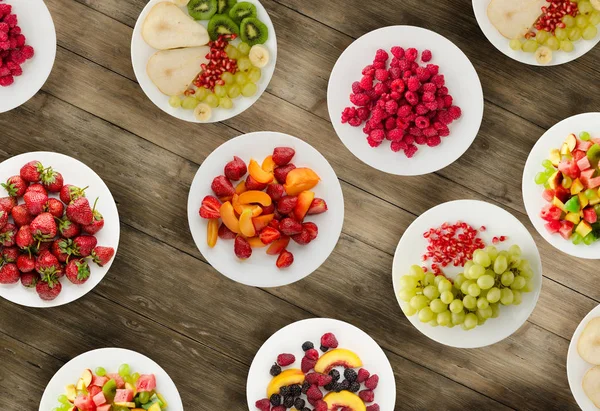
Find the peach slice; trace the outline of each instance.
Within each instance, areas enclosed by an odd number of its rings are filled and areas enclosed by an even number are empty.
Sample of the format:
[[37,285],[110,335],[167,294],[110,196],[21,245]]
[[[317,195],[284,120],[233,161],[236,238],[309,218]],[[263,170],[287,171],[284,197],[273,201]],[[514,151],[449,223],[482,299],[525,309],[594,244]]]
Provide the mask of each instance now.
[[299,369],[287,369],[272,379],[267,388],[267,398],[270,398],[273,394],[277,394],[280,392],[280,388],[283,387],[293,385],[303,385],[305,378],[304,373]]
[[239,200],[240,196],[239,196],[235,193],[232,199],[232,204],[236,213],[240,216],[246,209],[250,209],[252,212],[252,217],[256,217],[262,214],[262,208],[258,205],[250,205],[242,204]]
[[239,195],[239,199],[238,200],[241,205],[257,203],[265,207],[271,205],[272,201],[271,197],[265,192],[256,190],[250,190],[252,191],[247,191]]
[[221,219],[227,228],[236,234],[240,233],[239,222],[235,214],[235,210],[230,202],[226,202],[221,205],[220,210]]
[[70,384],[65,387],[66,395],[67,398],[70,403],[74,403],[75,400],[77,396],[77,390],[74,384]]
[[261,168],[265,171],[272,174],[276,166],[277,166],[274,161],[271,155],[270,155],[264,159],[262,163]]
[[287,194],[291,196],[295,196],[299,194],[304,191],[310,190],[318,184],[320,177],[312,170],[308,168],[297,168],[292,170],[287,174],[286,181],[284,185],[285,190]]
[[282,236],[279,240],[277,240],[270,244],[270,245],[266,252],[269,255],[279,255],[283,249],[284,250],[287,247],[290,241],[290,237],[286,236]]
[[263,184],[267,184],[271,182],[274,178],[273,174],[266,171],[252,158],[248,166],[248,171],[251,176],[259,183]]
[[81,378],[83,381],[83,383],[86,388],[90,386],[92,382],[93,378],[93,374],[91,370],[89,369],[85,369],[82,374]]
[[569,151],[569,152],[573,152],[575,149],[577,145],[577,139],[575,135],[574,134],[570,134],[566,139],[565,142]]
[[359,396],[349,391],[344,390],[339,392],[331,392],[322,399],[327,403],[329,410],[335,410],[339,408],[350,409],[353,411],[366,411],[366,407],[365,404]]
[[342,366],[346,368],[357,368],[362,366],[362,362],[359,356],[350,350],[337,348],[339,349],[331,350],[322,355],[318,360],[314,368],[315,371],[323,374],[327,374],[333,368],[337,366]]
[[267,226],[274,218],[274,214],[265,214],[267,215],[263,215],[256,217],[252,218],[252,221],[254,225],[256,232],[259,232]]
[[265,244],[261,241],[259,237],[253,237],[251,238],[247,238],[248,243],[249,243],[252,248],[259,248],[266,247],[266,244]]
[[240,230],[241,234],[247,237],[255,237],[256,233],[254,226],[252,222],[252,209],[245,209],[240,216],[239,223]]
[[207,230],[207,243],[210,248],[212,248],[216,245],[218,237],[218,233],[219,223],[218,219],[210,219],[208,223]]
[[235,191],[238,195],[246,191],[247,191],[245,180],[243,180],[237,184],[235,188]]
[[303,191],[298,195],[297,200],[296,206],[294,207],[293,214],[297,221],[303,221],[303,220],[312,204],[315,196],[314,192],[310,191]]

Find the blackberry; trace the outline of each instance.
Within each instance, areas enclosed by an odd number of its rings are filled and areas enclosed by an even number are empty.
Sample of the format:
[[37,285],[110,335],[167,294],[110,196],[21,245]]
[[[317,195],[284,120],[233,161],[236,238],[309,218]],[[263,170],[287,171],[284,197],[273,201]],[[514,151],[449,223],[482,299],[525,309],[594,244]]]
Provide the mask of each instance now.
[[283,404],[286,408],[291,408],[293,405],[294,407],[294,398],[290,396],[286,396],[288,397],[284,397]]
[[349,391],[355,393],[359,391],[361,386],[360,383],[359,383],[355,381],[350,384]]
[[337,392],[339,392],[343,390],[342,384],[338,382],[336,383],[334,383],[332,390],[332,391]]
[[311,408],[305,407],[301,410],[304,411],[312,411],[309,409]]
[[329,391],[333,391],[335,386],[336,382],[332,381],[331,383],[325,385],[324,388],[325,390]]
[[312,342],[308,341],[307,341],[303,343],[302,346],[303,351],[305,352],[309,350],[314,348],[314,344]]
[[337,382],[340,378],[340,374],[338,370],[334,369],[330,371],[329,374],[332,378],[333,383],[334,382]]
[[305,404],[305,400],[304,400],[300,398],[296,398],[296,399],[293,405],[297,410],[301,410],[304,408]]
[[283,386],[285,387],[281,387],[279,393],[282,397],[285,397],[290,395],[290,387],[288,386]]
[[337,392],[344,390],[348,390],[350,386],[350,383],[346,380],[345,380],[340,383],[338,383],[340,390]]
[[280,366],[276,364],[275,364],[271,367],[270,372],[270,374],[275,377],[275,376],[279,376],[277,375],[281,374],[282,370]]
[[302,392],[302,388],[298,385],[292,385],[290,388],[290,396],[291,394],[294,398],[300,396]]
[[279,406],[281,403],[281,396],[278,394],[272,394],[270,398],[270,403],[274,406]]
[[345,379],[348,380],[349,383],[352,383],[356,381],[357,379],[357,374],[355,370],[347,368],[349,369],[345,369],[344,374]]
[[322,352],[326,352],[330,349],[328,347],[322,346],[321,345],[320,349]]
[[310,385],[306,380],[303,384],[301,391],[305,395],[310,387]]

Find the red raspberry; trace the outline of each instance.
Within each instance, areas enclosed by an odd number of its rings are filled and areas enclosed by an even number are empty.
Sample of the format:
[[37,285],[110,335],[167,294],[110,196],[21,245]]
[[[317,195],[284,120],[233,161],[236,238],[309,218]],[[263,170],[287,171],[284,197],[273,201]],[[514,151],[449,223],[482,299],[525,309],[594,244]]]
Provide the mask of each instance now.
[[451,115],[447,112],[449,111],[441,111],[439,112],[438,113],[438,120],[443,124],[447,125],[451,123],[452,123],[453,119]]
[[21,50],[14,49],[13,51],[12,49],[9,57],[12,62],[19,64],[23,64],[26,60]]
[[389,77],[389,73],[387,70],[383,69],[377,69],[375,73],[375,78],[380,81],[386,81]]
[[369,109],[365,107],[361,107],[356,110],[356,116],[362,120],[363,121],[365,121],[369,119],[370,113]]
[[402,72],[399,68],[395,67],[393,67],[389,70],[390,78],[393,79],[393,80],[401,78],[402,74]]
[[315,406],[314,411],[326,411],[328,410],[328,406],[326,402],[321,400],[317,400],[313,405]]
[[8,76],[0,77],[0,86],[2,87],[6,87],[11,85],[14,83],[14,79],[13,76],[9,75]]
[[441,144],[441,140],[440,136],[434,136],[427,138],[427,145],[430,147],[435,147]]
[[414,135],[416,144],[421,145],[427,144],[427,137],[426,137],[422,135],[418,135],[420,136],[415,136]]
[[396,126],[396,119],[393,117],[388,117],[385,122],[385,130],[391,130],[395,128]]
[[421,87],[421,83],[417,77],[415,76],[411,76],[408,80],[407,84],[408,88],[408,90],[415,92]]
[[410,126],[409,132],[411,135],[416,136],[421,136],[422,134],[422,130],[419,128],[415,126],[411,127]]
[[292,354],[283,353],[283,354],[278,355],[277,360],[277,364],[282,367],[290,365],[294,363],[295,361],[295,356]]
[[387,117],[385,113],[382,109],[378,108],[377,108],[372,111],[372,115],[371,120],[372,120],[376,123],[380,123]]
[[448,108],[452,106],[453,102],[453,100],[452,96],[448,95],[445,95],[443,98],[444,103],[444,107]]
[[318,360],[319,356],[318,352],[317,350],[313,348],[306,351],[305,356],[314,361]]
[[11,70],[6,66],[2,67],[0,67],[0,77],[2,77],[6,76],[11,75]]
[[301,362],[301,368],[302,372],[307,373],[315,367],[316,361],[309,359],[311,358],[303,357],[303,358]]
[[371,404],[373,405],[369,405],[366,409],[366,411],[380,411],[380,406],[377,404]]
[[435,95],[434,93],[430,92],[425,92],[422,96],[422,101],[425,102],[430,102],[435,101],[436,96]]
[[360,85],[363,90],[372,90],[373,88],[373,77],[369,75],[364,75],[366,76],[363,76],[360,82]]
[[427,137],[432,137],[436,135],[437,135],[437,131],[432,127],[428,127],[424,129],[423,130],[423,135]]
[[433,101],[425,103],[425,106],[429,112],[430,111],[435,112],[439,107],[438,102],[436,101]]
[[352,93],[357,94],[362,93],[362,87],[360,86],[360,82],[357,81],[352,84]]
[[331,375],[323,374],[319,374],[318,377],[317,385],[319,386],[323,386],[327,385],[332,382],[332,377]]
[[415,71],[415,73],[418,79],[422,82],[426,82],[431,76],[429,72],[424,68],[422,67],[418,67]]
[[428,64],[426,67],[426,68],[430,73],[433,76],[438,74],[439,72],[439,66],[437,65],[432,64]]
[[370,372],[367,370],[363,368],[360,368],[357,374],[357,381],[358,383],[362,383],[367,380],[370,376]]
[[384,62],[388,60],[389,56],[388,53],[384,50],[382,49],[378,49],[375,56],[375,61],[380,61]]
[[379,378],[377,374],[373,374],[373,375],[369,377],[367,381],[365,383],[365,387],[370,390],[372,390],[376,389],[379,381]]
[[[0,22],[0,32],[7,33],[9,32],[10,28],[5,22]],[[0,7],[2,6],[0,3]]]
[[387,113],[392,115],[397,113],[398,109],[398,104],[397,102],[393,100],[390,100],[385,103],[385,109]]
[[448,95],[448,88],[444,86],[440,87],[439,87],[436,92],[436,95],[440,97],[444,97],[444,96]]
[[268,399],[264,399],[256,401],[255,406],[261,411],[270,411],[271,407],[270,406],[270,400]]
[[413,144],[414,145],[409,145],[405,150],[404,148],[404,152],[407,158],[411,158],[415,155],[418,150],[418,148]]
[[403,140],[408,146],[413,145],[415,141],[413,136],[409,135],[406,135]]
[[418,51],[415,49],[417,48],[408,48],[405,53],[405,57],[408,61],[413,62],[418,58]]
[[404,72],[410,69],[411,65],[411,64],[408,60],[402,59],[404,60],[399,60],[398,63],[397,68]]
[[382,142],[381,141],[377,141],[372,138],[373,137],[369,137],[371,136],[367,137],[367,141],[370,146],[374,148],[380,146]]
[[429,62],[432,58],[432,53],[431,51],[426,49],[422,52],[421,59],[424,62]]
[[412,112],[412,108],[410,105],[406,104],[405,104],[398,109],[397,116],[400,118],[405,118],[409,116]]
[[10,49],[10,42],[8,41],[3,41],[5,42],[0,42],[0,50],[6,51]]
[[363,68],[362,73],[364,75],[372,76],[374,74],[375,70],[373,66],[372,65],[368,65]]
[[406,86],[404,81],[401,79],[396,79],[392,81],[391,86],[391,90],[401,93],[404,91]]
[[447,110],[451,117],[455,120],[459,118],[460,118],[462,113],[460,108],[457,106],[452,106]]
[[15,36],[21,34],[22,34],[21,28],[19,26],[15,26],[10,30],[10,34]]
[[321,338],[320,342],[322,347],[331,348],[337,348],[339,344],[334,334],[332,333],[325,333]]
[[379,69],[385,69],[386,65],[387,64],[383,61],[374,61],[373,64],[374,69],[378,70]]
[[399,152],[400,150],[404,150],[408,147],[406,143],[402,141],[395,141],[391,143],[390,147],[393,152]]
[[357,117],[353,117],[355,118],[351,118],[348,122],[349,125],[353,127],[358,127],[362,125],[362,120]]
[[391,130],[387,133],[387,139],[393,141],[401,141],[404,137],[405,133],[400,129],[396,128]]
[[0,32],[0,41],[3,42],[7,41],[9,38],[8,33],[1,31]]
[[398,46],[394,46],[393,48],[392,46],[391,52],[393,56],[399,59],[403,58],[405,54],[405,50],[403,48]]
[[412,91],[407,91],[405,94],[405,98],[409,104],[413,105],[414,106],[418,104],[419,100],[419,99],[416,93]]
[[443,75],[438,74],[433,76],[432,75],[431,82],[432,82],[439,88],[443,87],[445,84],[445,79]]
[[436,93],[437,89],[437,88],[434,83],[429,82],[424,84],[423,83],[422,88],[423,92],[427,92]]
[[15,38],[17,42],[17,46],[18,48],[22,48],[25,44],[26,39],[24,38],[26,37],[21,34],[17,35],[16,34]]
[[318,387],[317,385],[311,385],[306,394],[309,399],[315,400],[319,400],[323,398],[323,395],[321,391]]
[[438,135],[441,137],[445,137],[449,136],[450,132],[448,127],[445,125],[444,124],[442,128],[438,130]]
[[409,118],[401,119],[402,118],[397,118],[396,122],[397,128],[401,129],[402,130],[407,130],[410,126],[410,122]]
[[392,91],[390,94],[390,98],[396,101],[399,101],[401,99],[401,95],[400,93],[396,91]]
[[374,90],[377,95],[380,96],[389,91],[388,87],[384,84],[386,83],[378,83],[374,86]]
[[415,108],[415,110],[416,114],[421,115],[423,115],[430,111],[429,110],[424,104],[418,104]]
[[18,22],[17,16],[14,14],[9,14],[3,19],[4,23],[8,24],[10,28],[17,26]]
[[11,70],[11,74],[16,77],[19,76],[21,76],[23,73],[23,71],[21,67],[17,65],[14,69]]
[[354,105],[359,106],[361,107],[366,106],[370,103],[370,99],[366,94],[362,93],[358,94],[351,94],[350,96],[350,100]]
[[321,374],[314,372],[312,372],[305,375],[305,380],[308,384],[312,385],[316,385]]
[[271,411],[285,411],[287,410],[285,406],[283,405],[278,405],[280,406],[276,406],[271,409]]

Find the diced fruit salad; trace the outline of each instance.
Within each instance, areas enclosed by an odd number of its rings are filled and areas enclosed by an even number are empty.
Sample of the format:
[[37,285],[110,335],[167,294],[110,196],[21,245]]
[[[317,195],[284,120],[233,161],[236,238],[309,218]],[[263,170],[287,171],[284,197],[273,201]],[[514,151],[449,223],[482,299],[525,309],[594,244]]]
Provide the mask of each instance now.
[[[497,318],[500,314],[500,306],[520,305],[524,293],[533,291],[532,279],[534,275],[529,262],[522,255],[520,247],[516,244],[501,252],[493,245],[486,246],[478,233],[487,229],[483,226],[478,230],[462,221],[452,225],[446,223],[440,227],[431,229],[423,234],[429,243],[422,261],[433,260],[430,273],[428,266],[411,265],[409,273],[399,279],[399,298],[406,303],[401,307],[407,316],[418,315],[419,320],[432,326],[442,326],[450,328],[460,325],[463,330],[470,330],[492,318]],[[446,277],[442,269],[450,265],[462,268],[462,272],[453,279]],[[493,237],[492,244],[499,244],[507,240],[506,236]]]
[[6,87],[12,85],[15,81],[14,77],[21,76],[23,72],[22,65],[34,56],[34,48],[26,44],[26,38],[18,24],[18,19],[16,14],[12,13],[12,6],[0,0],[0,87]]
[[65,393],[58,397],[59,405],[51,411],[159,411],[167,409],[168,405],[167,400],[156,390],[156,378],[154,374],[140,374],[136,372],[132,373],[128,364],[122,364],[119,368],[117,373],[109,373],[102,367],[96,368],[94,372],[89,369],[85,369],[76,384],[70,384],[65,387]]
[[[208,195],[203,199],[199,212],[200,217],[208,220],[207,231],[207,244],[214,248],[219,238],[223,240],[234,240],[234,253],[240,259],[244,260],[250,258],[254,249],[268,246],[266,254],[277,256],[276,266],[281,269],[289,267],[294,262],[294,255],[288,250],[291,240],[301,246],[308,244],[318,237],[318,226],[313,222],[305,221],[308,216],[324,213],[328,209],[324,199],[317,198],[312,190],[320,181],[319,177],[311,168],[297,167],[291,162],[295,155],[295,150],[290,147],[277,147],[260,164],[252,158],[247,165],[241,158],[236,156],[224,166],[224,174],[214,178],[211,187],[214,195]],[[235,188],[232,182],[236,182]]]
[[578,137],[574,134],[569,134],[561,147],[551,150],[549,158],[542,163],[544,170],[535,176],[535,183],[544,186],[543,197],[548,203],[542,208],[540,216],[546,222],[545,227],[552,234],[559,234],[566,240],[572,241],[576,245],[582,244],[591,245],[600,239],[600,224],[597,219],[600,214],[600,173],[599,169],[600,153],[600,138],[592,138],[589,132],[584,131],[580,133]]
[[319,351],[312,341],[307,341],[302,344],[303,357],[300,363],[300,368],[294,367],[296,356],[290,353],[282,353],[278,355],[275,362],[270,368],[271,381],[266,388],[266,397],[255,402],[255,407],[261,411],[285,411],[290,408],[300,411],[309,410],[308,405],[312,406],[314,411],[338,410],[338,409],[358,411],[379,411],[381,407],[375,402],[375,391],[379,382],[379,376],[371,373],[363,367],[362,361],[358,355],[351,350],[340,348],[336,336],[332,333],[325,333],[320,340]]
[[364,123],[363,131],[370,147],[378,147],[386,140],[390,142],[390,149],[395,152],[403,151],[406,157],[411,158],[416,154],[419,146],[435,147],[441,144],[442,138],[450,135],[449,124],[461,117],[461,109],[453,103],[453,99],[438,65],[430,63],[433,57],[430,50],[422,51],[419,64],[419,51],[414,48],[405,49],[398,46],[391,48],[391,60],[387,50],[378,49],[373,61],[363,69],[361,79],[353,83],[349,101],[354,105],[345,108],[341,117],[341,121],[353,127],[361,127]]
[[96,208],[97,199],[92,208],[84,193],[87,187],[81,188],[65,183],[62,175],[51,167],[46,167],[36,160],[27,163],[20,170],[20,174],[10,177],[2,185],[8,193],[7,197],[0,198],[0,284],[11,284],[19,282],[25,287],[35,289],[42,300],[51,301],[59,295],[62,289],[61,278],[65,276],[72,283],[77,285],[85,283],[91,275],[90,261],[101,267],[108,263],[114,256],[114,248],[99,246],[95,236],[104,226],[104,218]]

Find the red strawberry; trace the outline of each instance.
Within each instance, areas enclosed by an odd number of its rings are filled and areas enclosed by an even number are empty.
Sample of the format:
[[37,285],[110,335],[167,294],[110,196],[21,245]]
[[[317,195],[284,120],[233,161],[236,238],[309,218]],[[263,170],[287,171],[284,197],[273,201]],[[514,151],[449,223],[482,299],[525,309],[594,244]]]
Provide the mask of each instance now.
[[52,242],[51,249],[51,253],[57,258],[59,262],[64,263],[68,260],[71,253],[72,247],[72,243],[70,240],[60,239]]
[[4,197],[0,198],[0,209],[2,209],[10,213],[13,208],[13,207],[17,206],[18,203],[16,198],[8,196],[9,197]]
[[44,170],[43,164],[36,160],[29,162],[23,166],[20,170],[20,176],[26,181],[31,183],[35,183],[39,181]]
[[50,274],[55,274],[61,268],[58,260],[49,250],[43,250],[38,256],[35,263],[35,270],[43,277]]
[[61,201],[67,205],[71,203],[71,201],[77,200],[78,198],[85,197],[85,193],[86,187],[82,189],[78,187],[68,184],[66,184],[61,188],[59,196]]
[[21,254],[17,259],[16,263],[19,270],[23,273],[28,273],[34,270],[35,268],[35,257],[31,256],[27,254]]
[[65,275],[72,283],[77,285],[85,283],[89,279],[90,273],[90,267],[85,259],[75,260],[70,261],[67,265],[65,271]]
[[82,225],[87,225],[92,223],[94,217],[88,201],[85,197],[81,197],[68,204],[66,212],[67,218],[71,221],[75,222]]
[[303,230],[309,231],[308,232],[310,236],[310,241],[311,241],[317,238],[318,234],[318,228],[316,224],[312,222],[306,222],[308,223],[303,223]]
[[82,257],[86,257],[90,255],[97,244],[97,239],[92,236],[82,235],[77,237],[73,241],[74,246],[73,249],[73,254]]
[[283,354],[278,355],[277,360],[277,364],[282,367],[288,366],[292,364],[296,361],[294,355],[285,353]]
[[274,203],[272,203],[268,206],[261,206],[263,215],[269,214],[273,214],[275,210],[275,206]]
[[61,174],[55,171],[50,167],[47,171],[42,174],[41,179],[42,185],[50,192],[60,192],[64,184],[64,180]]
[[281,237],[281,233],[277,230],[269,226],[267,226],[260,232],[259,237],[262,243],[265,244],[270,244],[275,241],[279,239]]
[[314,198],[308,210],[307,215],[314,215],[323,213],[328,210],[326,202],[323,199],[319,198]]
[[319,400],[323,398],[323,395],[321,391],[318,387],[317,385],[311,385],[306,394],[309,399],[315,400]]
[[247,178],[245,183],[247,190],[256,190],[260,191],[264,190],[267,186],[268,185],[264,183],[260,183],[254,179],[250,174]]
[[66,219],[60,221],[58,229],[62,237],[69,239],[80,235],[81,231],[80,225],[72,222]]
[[39,255],[40,252],[45,251],[50,251],[51,246],[51,242],[40,242],[37,248],[37,254]]
[[227,177],[222,175],[214,178],[212,183],[211,188],[217,197],[227,197],[235,195],[235,189],[232,184]]
[[47,195],[45,194],[33,191],[31,191],[24,194],[24,198],[27,209],[31,215],[36,216],[40,214],[44,211],[44,208],[48,199]]
[[372,390],[376,389],[379,381],[379,378],[377,374],[374,374],[367,379],[364,386],[370,390]]
[[42,278],[42,280],[37,282],[36,287],[36,291],[41,299],[45,301],[50,301],[55,299],[61,292],[62,286],[59,280],[54,276],[47,276],[46,278]]
[[113,257],[115,253],[114,248],[110,247],[97,246],[92,250],[91,257],[95,263],[102,267],[110,262]]
[[43,213],[39,215],[31,222],[30,227],[32,233],[35,239],[39,241],[48,241],[52,239],[56,236],[57,232],[57,228],[56,223],[53,216],[49,213]]
[[0,231],[0,245],[7,247],[12,247],[15,243],[15,238],[17,231],[15,224],[7,223]]
[[270,400],[266,398],[256,401],[255,406],[255,407],[261,411],[269,411],[271,410],[270,401]]
[[20,254],[19,249],[16,247],[13,246],[9,247],[5,247],[2,251],[2,259],[3,257],[5,263],[13,263],[17,261],[18,257]]
[[279,220],[275,219],[273,219],[269,224],[269,226],[278,230],[279,230]]
[[199,210],[199,214],[202,218],[209,219],[216,219],[220,218],[220,212],[221,202],[215,197],[210,195],[203,198],[201,206]]
[[42,184],[38,183],[33,183],[35,184],[32,184],[27,188],[26,193],[29,192],[37,192],[48,195],[47,194],[49,193],[47,191]]
[[311,235],[309,231],[305,228],[303,226],[301,233],[294,235],[291,236],[292,240],[293,240],[298,244],[302,245],[306,245],[310,243],[311,241]]
[[295,154],[295,150],[289,147],[276,147],[273,152],[272,158],[276,165],[283,166],[287,164],[291,161]]
[[0,284],[10,284],[17,283],[20,277],[20,273],[18,269],[16,264],[12,263],[8,263],[3,265],[0,269]]
[[29,212],[26,205],[22,204],[16,206],[12,208],[11,214],[16,225],[20,227],[24,225],[28,225],[32,222],[34,217]]
[[234,249],[235,254],[238,258],[243,260],[249,258],[252,254],[252,249],[250,245],[244,237],[238,236],[235,238]]
[[24,195],[28,185],[26,181],[21,178],[21,176],[13,176],[8,179],[6,183],[1,184],[6,190],[11,197],[21,197]]
[[310,349],[305,352],[305,356],[311,359],[312,360],[318,360],[319,356],[319,354],[317,350],[313,348],[311,349]]
[[296,168],[294,164],[288,164],[284,166],[276,167],[274,170],[274,176],[277,181],[282,184],[286,182],[287,174],[292,170]]
[[0,209],[0,229],[4,227],[8,222],[8,218],[9,214],[8,212],[2,209]]
[[322,347],[331,348],[337,348],[339,344],[334,334],[332,333],[325,333],[321,338],[321,345]]
[[363,368],[362,368],[358,370],[357,382],[362,383],[367,380],[370,376],[370,372]]
[[280,221],[279,225],[279,229],[281,233],[287,236],[291,236],[299,234],[303,231],[302,225],[298,222],[290,218],[285,218]]
[[21,283],[24,287],[28,288],[32,288],[35,287],[40,278],[39,274],[38,274],[34,272],[22,272],[21,276],[20,277]]
[[236,238],[236,234],[233,232],[222,223],[219,228],[218,230],[218,234],[219,238],[226,240]]
[[279,201],[285,194],[285,190],[282,184],[274,183],[267,185],[266,193],[270,196],[272,200],[277,201]]
[[54,198],[49,198],[46,204],[44,209],[57,218],[62,218],[62,217],[64,213],[64,204],[60,201]]
[[25,225],[20,227],[15,238],[16,245],[21,249],[24,250],[30,249],[35,243],[34,239],[29,226]]
[[358,394],[361,399],[365,402],[370,402],[374,401],[375,396],[373,391],[371,390],[363,390],[358,393]]
[[293,264],[294,258],[292,253],[284,249],[280,254],[278,258],[277,257],[276,266],[281,269],[289,267]]
[[104,226],[104,220],[103,216],[96,208],[98,198],[97,198],[92,209],[93,219],[91,223],[87,225],[82,226],[81,228],[83,232],[90,235],[94,235],[101,230]]
[[228,163],[226,165],[224,169],[224,173],[227,178],[231,180],[236,181],[240,180],[247,172],[247,167],[245,162],[240,158],[234,155],[234,159]]
[[294,196],[287,196],[282,198],[278,201],[277,206],[277,210],[282,214],[287,214],[291,213],[294,209],[298,201],[298,198]]
[[371,404],[373,405],[369,405],[366,409],[366,411],[380,411],[380,406],[377,404]]

